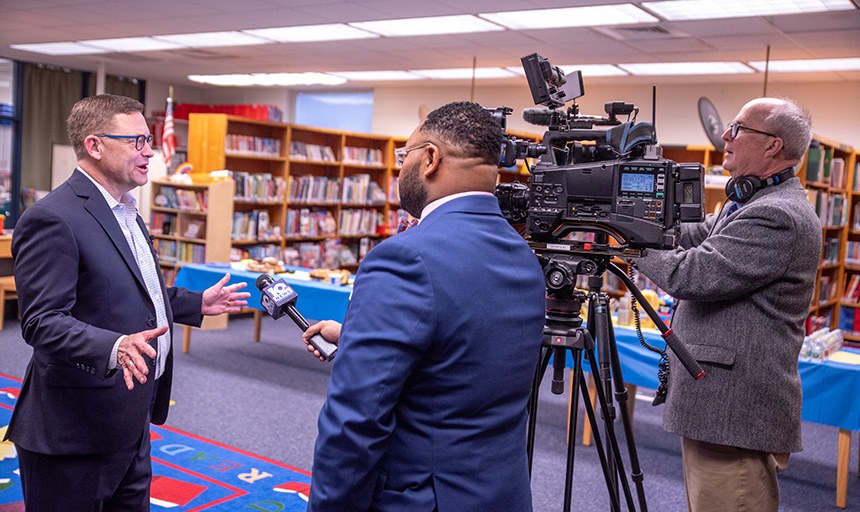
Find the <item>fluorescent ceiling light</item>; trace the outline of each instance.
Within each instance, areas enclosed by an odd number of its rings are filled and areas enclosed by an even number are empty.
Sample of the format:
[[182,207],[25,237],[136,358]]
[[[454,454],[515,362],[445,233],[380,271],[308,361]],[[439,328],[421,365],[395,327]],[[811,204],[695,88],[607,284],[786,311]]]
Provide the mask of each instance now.
[[268,28],[264,29],[245,30],[241,32],[255,36],[273,40],[279,42],[301,42],[324,41],[370,38],[377,38],[379,35],[343,24],[324,24],[318,25]]
[[820,12],[848,10],[856,9],[851,0],[670,0],[672,1],[643,2],[642,6],[663,18],[672,21],[777,15]]
[[540,29],[549,28],[636,24],[659,22],[657,18],[631,4],[619,4],[617,5],[607,5],[550,9],[530,10],[478,14],[480,17],[511,29]]
[[[771,72],[811,72],[834,71],[853,71],[860,70],[860,58],[845,58],[841,59],[819,59],[770,61],[767,69]],[[766,61],[754,61],[747,64],[760,71],[765,71]]]
[[192,48],[211,47],[220,47],[250,45],[257,45],[273,43],[274,41],[257,37],[237,31],[227,31],[223,32],[218,32],[196,33],[154,36],[153,39]]
[[107,50],[113,52],[126,52],[149,51],[174,49],[183,47],[183,45],[155,39],[148,37],[131,37],[127,38],[122,38],[80,41],[79,42],[86,45]]
[[452,15],[446,16],[400,19],[349,23],[350,26],[355,27],[389,37],[411,36],[498,31],[505,29],[495,24],[471,15]]
[[346,79],[321,73],[261,73],[255,74],[209,75],[189,75],[188,79],[196,82],[214,85],[225,86],[284,86],[307,85],[337,85],[345,83]]
[[[594,65],[564,65],[558,66],[564,71],[566,75],[571,73],[577,70],[581,71],[584,78],[602,76],[628,76],[627,72],[611,64],[596,64]],[[524,70],[520,67],[508,67],[507,69],[521,76],[525,76]]]
[[329,74],[341,77],[351,81],[366,81],[383,80],[387,81],[404,80],[420,80],[426,78],[407,71],[351,71],[349,72],[329,72]]
[[[457,68],[455,69],[441,69],[413,70],[412,72],[425,78],[436,79],[472,79],[473,73],[473,68]],[[487,79],[488,78],[508,78],[516,76],[516,74],[507,69],[499,68],[476,68],[474,71],[475,78]]]
[[74,42],[57,42],[55,43],[14,44],[10,48],[49,55],[66,55],[106,53],[110,50],[91,47]]
[[620,64],[618,66],[633,75],[695,75],[718,74],[733,74],[754,73],[754,70],[740,62],[679,62],[677,63],[654,63]]

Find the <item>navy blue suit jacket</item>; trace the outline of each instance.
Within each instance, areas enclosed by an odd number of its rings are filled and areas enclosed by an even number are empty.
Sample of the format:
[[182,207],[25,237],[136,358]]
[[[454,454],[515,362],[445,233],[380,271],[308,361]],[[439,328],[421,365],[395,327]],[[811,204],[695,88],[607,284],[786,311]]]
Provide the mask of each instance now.
[[338,354],[333,364],[326,402],[320,414],[309,506],[312,511],[357,510],[425,511],[476,510],[529,511],[532,507],[526,454],[527,402],[539,354],[545,307],[545,286],[540,266],[529,246],[501,216],[496,197],[486,195],[455,198],[426,216],[418,226],[386,240],[373,248],[362,262],[343,325]]
[[[128,243],[103,196],[88,178],[77,169],[66,182],[24,212],[14,229],[12,249],[23,337],[34,348],[7,434],[12,441],[27,450],[48,454],[104,453],[133,448],[146,428],[153,391],[154,366],[145,385],[136,381],[132,392],[127,389],[121,371],[107,369],[112,348],[119,336],[156,328],[155,309]],[[202,294],[179,288],[165,288],[159,273],[170,329],[174,321],[200,326]],[[166,419],[172,379],[172,350],[168,355],[165,372],[160,379],[152,421],[161,424]],[[148,234],[139,216],[138,222],[147,238]],[[153,248],[152,257],[158,259]]]

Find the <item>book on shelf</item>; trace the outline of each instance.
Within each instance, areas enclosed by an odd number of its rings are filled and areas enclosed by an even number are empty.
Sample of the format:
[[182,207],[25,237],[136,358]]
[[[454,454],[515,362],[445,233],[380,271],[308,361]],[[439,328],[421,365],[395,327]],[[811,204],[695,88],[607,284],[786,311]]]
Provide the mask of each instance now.
[[343,149],[343,162],[346,164],[353,164],[369,166],[376,166],[380,167],[384,165],[383,153],[381,149],[374,148],[354,147],[345,146]]
[[188,238],[201,238],[205,237],[205,221],[199,220],[190,220],[187,225],[184,234],[183,232],[183,237]]
[[843,296],[843,300],[850,302],[856,302],[860,301],[860,274],[852,274],[846,286],[845,292]]
[[312,144],[299,141],[292,141],[290,147],[290,158],[298,160],[303,160],[323,162],[336,162],[337,159],[332,148],[327,146]]
[[844,159],[836,157],[831,159],[830,166],[830,186],[834,188],[841,189],[845,188],[845,163]]
[[276,177],[269,173],[261,173],[233,172],[235,184],[235,200],[247,202],[282,202],[287,188],[287,182],[282,177]]
[[225,153],[229,154],[255,156],[276,157],[281,156],[281,141],[277,139],[249,136],[234,134],[227,134],[225,138]]
[[157,234],[170,236],[175,235],[176,214],[157,212],[151,212],[150,229],[151,234]]
[[817,142],[813,142],[807,153],[806,180],[808,182],[819,182],[823,172],[823,151],[821,147]]
[[331,178],[324,176],[302,175],[300,176],[290,176],[288,180],[289,197],[289,201],[293,202],[316,203],[338,203],[340,186],[338,178]]

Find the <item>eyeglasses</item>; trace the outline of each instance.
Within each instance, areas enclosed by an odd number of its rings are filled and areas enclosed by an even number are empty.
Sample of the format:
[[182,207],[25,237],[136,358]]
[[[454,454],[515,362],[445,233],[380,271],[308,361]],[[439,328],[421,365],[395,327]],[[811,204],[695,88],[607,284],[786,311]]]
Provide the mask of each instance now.
[[758,130],[743,126],[738,123],[730,123],[727,127],[728,130],[730,130],[730,139],[733,140],[737,137],[739,129],[742,129],[776,138],[780,138],[779,136],[766,132]]
[[410,152],[417,149],[423,148],[434,143],[431,142],[425,142],[415,145],[398,148],[394,150],[395,161],[396,167],[402,167],[406,157],[408,154]]
[[97,137],[104,137],[114,139],[127,139],[134,140],[135,144],[135,149],[140,152],[144,147],[145,144],[149,144],[151,148],[154,139],[152,135],[118,135],[100,134],[96,134]]

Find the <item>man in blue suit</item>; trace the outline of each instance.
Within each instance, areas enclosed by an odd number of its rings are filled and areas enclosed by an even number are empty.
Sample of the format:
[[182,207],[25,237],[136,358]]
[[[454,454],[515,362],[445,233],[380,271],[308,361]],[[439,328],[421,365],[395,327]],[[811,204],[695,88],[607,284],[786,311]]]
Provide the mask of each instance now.
[[528,397],[539,355],[545,308],[545,286],[541,267],[527,244],[503,218],[494,191],[503,132],[498,121],[478,104],[458,101],[431,112],[396,155],[400,170],[401,207],[421,221],[418,225],[375,246],[362,261],[342,329],[336,322],[322,322],[307,329],[306,339],[317,332],[340,345],[320,417],[308,511],[318,511],[531,511],[532,505],[526,451]]
[[238,291],[245,283],[226,286],[229,276],[202,293],[164,286],[155,252],[130,190],[147,183],[152,139],[139,102],[122,96],[98,95],[76,102],[66,123],[79,164],[69,179],[25,211],[14,230],[12,249],[23,336],[33,350],[7,434],[17,447],[26,512],[69,512],[148,511],[151,476],[149,422],[163,424],[167,416],[172,376],[171,340],[173,321],[199,326],[203,316],[238,311],[250,294]]

